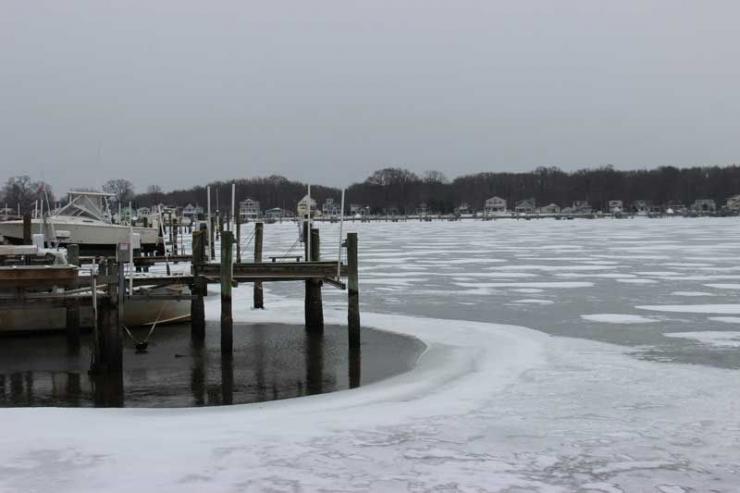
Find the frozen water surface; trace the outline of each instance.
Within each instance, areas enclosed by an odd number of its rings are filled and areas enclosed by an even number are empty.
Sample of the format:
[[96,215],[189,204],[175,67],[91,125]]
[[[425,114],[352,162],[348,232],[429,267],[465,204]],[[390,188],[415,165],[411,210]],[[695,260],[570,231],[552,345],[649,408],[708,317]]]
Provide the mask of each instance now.
[[[582,491],[736,491],[740,480],[740,407],[738,331],[731,316],[740,313],[737,289],[708,285],[739,278],[740,221],[736,219],[675,219],[668,220],[520,221],[345,224],[346,230],[359,231],[363,320],[364,325],[417,337],[428,346],[413,371],[354,390],[271,403],[203,409],[5,409],[0,411],[0,491],[151,491]],[[266,312],[249,310],[249,285],[235,289],[235,318],[244,323],[296,323],[302,319],[301,285],[267,284]],[[282,255],[295,240],[296,228],[292,223],[265,227],[266,255]],[[328,322],[344,322],[345,293],[325,288]],[[336,256],[336,224],[321,224],[323,256]],[[527,273],[526,279],[506,279],[475,275],[492,272]],[[208,301],[208,318],[218,320],[218,302]],[[618,330],[613,321],[649,319]]]

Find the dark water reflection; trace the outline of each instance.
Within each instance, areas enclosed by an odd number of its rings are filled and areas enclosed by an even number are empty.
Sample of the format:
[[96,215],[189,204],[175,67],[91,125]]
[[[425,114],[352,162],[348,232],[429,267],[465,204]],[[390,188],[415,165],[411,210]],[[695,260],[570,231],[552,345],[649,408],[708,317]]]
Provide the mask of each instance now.
[[90,341],[88,335],[79,348],[70,350],[63,335],[0,338],[0,407],[29,406],[100,407],[178,407],[222,405],[265,401],[323,393],[360,386],[406,371],[412,367],[424,346],[417,340],[364,328],[362,348],[349,351],[345,327],[327,326],[323,335],[309,335],[302,327],[274,324],[234,325],[234,357],[230,360],[221,358],[219,346],[220,335],[218,324],[207,326],[207,336],[204,344],[190,341],[189,325],[157,328],[146,354],[136,354],[131,340],[125,341],[123,374],[95,376],[89,375]]

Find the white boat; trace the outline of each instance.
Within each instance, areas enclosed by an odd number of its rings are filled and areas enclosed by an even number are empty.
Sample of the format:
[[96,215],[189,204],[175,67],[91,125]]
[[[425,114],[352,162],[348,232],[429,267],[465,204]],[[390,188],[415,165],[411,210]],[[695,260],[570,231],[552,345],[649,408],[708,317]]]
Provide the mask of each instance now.
[[[155,295],[172,294],[185,296],[189,294],[189,286],[173,285],[158,286],[142,286],[134,288],[137,294],[149,293],[155,296],[151,299],[142,298],[124,301],[122,323],[127,327],[150,326],[190,321],[190,302],[187,298],[179,299],[157,299]],[[12,333],[65,330],[66,325],[66,307],[44,306],[40,308],[36,305],[30,304],[26,306],[13,306],[0,309],[0,333],[8,332]],[[65,249],[43,249],[33,245],[26,246],[0,246],[0,257],[14,255],[44,259],[44,267],[67,266],[67,257]],[[80,308],[80,326],[84,328],[92,328],[94,324],[91,290],[89,287],[73,290],[82,300]],[[0,295],[7,294],[4,290],[0,288]],[[40,293],[49,292],[48,288],[40,291]],[[0,269],[8,269],[13,267],[2,266]]]
[[[81,253],[108,253],[115,250],[117,244],[130,241],[132,231],[140,237],[142,251],[147,252],[161,249],[162,244],[157,228],[122,225],[111,223],[107,209],[107,199],[112,195],[98,192],[76,192],[69,192],[68,203],[51,214],[42,218],[32,219],[31,226],[32,233],[42,233],[50,244],[62,246],[70,244],[79,244]],[[15,220],[0,222],[0,235],[6,243],[23,244],[23,221]]]

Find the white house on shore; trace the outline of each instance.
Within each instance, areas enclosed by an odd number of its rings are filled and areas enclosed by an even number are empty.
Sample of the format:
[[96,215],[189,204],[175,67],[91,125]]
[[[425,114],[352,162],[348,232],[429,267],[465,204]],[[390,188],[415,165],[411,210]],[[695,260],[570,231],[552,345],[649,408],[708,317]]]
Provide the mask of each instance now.
[[[302,218],[307,218],[309,211],[309,198],[307,194],[298,202],[297,207],[297,217]],[[310,198],[310,211],[312,217],[316,216],[317,210],[317,203],[315,199]]]
[[716,212],[716,202],[712,199],[698,199],[694,201],[691,207],[691,211],[698,213],[712,213]]
[[619,214],[623,212],[624,212],[624,208],[623,201],[621,200],[610,200],[608,203],[608,211],[613,214]]
[[728,198],[726,202],[726,208],[731,211],[740,211],[740,195],[735,195],[733,196]]
[[248,198],[239,202],[239,214],[240,220],[244,221],[255,220],[261,217],[261,213],[260,202],[249,198]]
[[530,198],[528,199],[524,199],[517,202],[515,206],[515,213],[531,213],[535,211],[535,198]]
[[327,198],[325,202],[323,203],[322,208],[322,215],[326,217],[338,217],[340,213],[340,205],[335,202],[334,198]]
[[554,203],[550,203],[550,204],[543,206],[538,209],[538,212],[542,214],[555,214],[560,213],[561,209],[558,205]]
[[489,215],[505,213],[507,210],[507,201],[501,197],[495,196],[486,200],[484,206],[485,215]]

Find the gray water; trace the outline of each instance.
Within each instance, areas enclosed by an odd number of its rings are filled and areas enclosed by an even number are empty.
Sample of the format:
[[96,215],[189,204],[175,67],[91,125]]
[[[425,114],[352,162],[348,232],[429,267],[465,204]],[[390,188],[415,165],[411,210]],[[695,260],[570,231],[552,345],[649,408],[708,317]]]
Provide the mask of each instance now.
[[162,326],[156,330],[146,353],[136,353],[131,340],[125,340],[123,374],[93,378],[87,372],[90,362],[89,335],[78,350],[68,349],[63,335],[47,335],[0,338],[0,407],[21,406],[69,406],[182,407],[250,403],[324,393],[366,385],[410,369],[423,349],[424,345],[414,339],[363,328],[360,351],[349,351],[345,327],[326,326],[323,335],[307,334],[303,327],[277,324],[234,324],[234,360],[221,360],[219,324],[208,324],[206,341],[202,344],[191,343],[189,325]]

